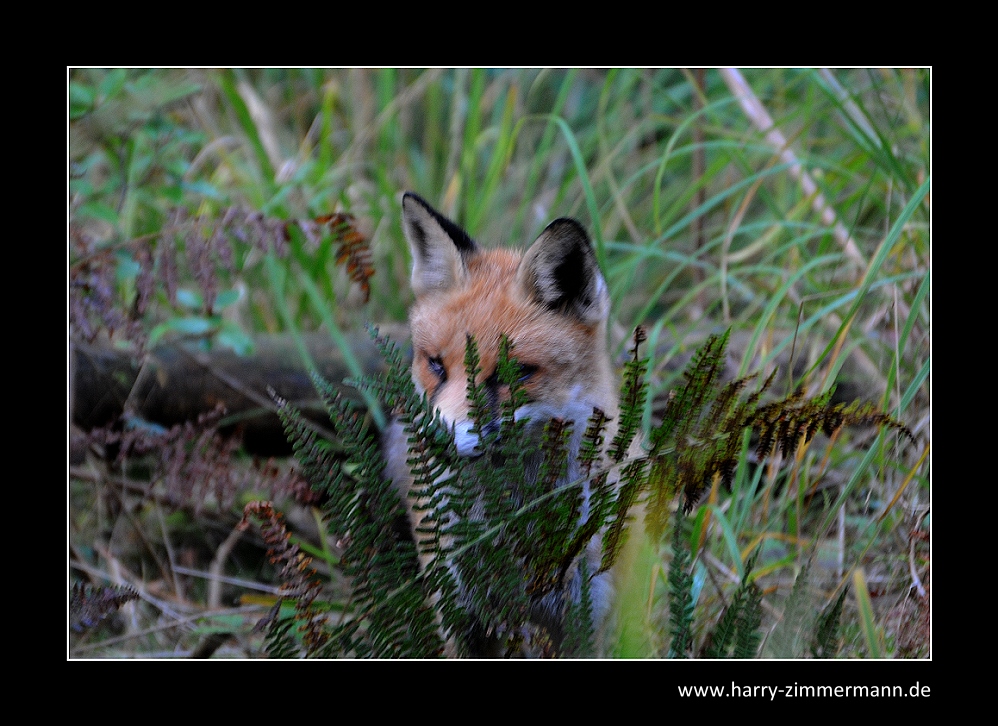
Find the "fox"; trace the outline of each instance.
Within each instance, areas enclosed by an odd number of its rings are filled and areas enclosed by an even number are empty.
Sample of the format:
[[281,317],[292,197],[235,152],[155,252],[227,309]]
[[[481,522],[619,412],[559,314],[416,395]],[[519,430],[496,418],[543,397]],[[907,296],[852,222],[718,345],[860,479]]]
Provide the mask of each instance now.
[[[499,426],[499,402],[509,397],[495,376],[501,336],[512,340],[526,402],[515,411],[515,420],[526,420],[528,434],[539,438],[545,424],[552,419],[573,422],[567,469],[557,485],[578,480],[581,476],[578,454],[586,424],[596,408],[613,421],[618,415],[618,387],[607,342],[610,295],[586,229],[575,219],[559,218],[551,222],[525,251],[502,247],[483,249],[467,232],[412,191],[402,195],[402,226],[411,254],[411,287],[414,299],[408,314],[412,349],[412,380],[418,394],[425,395],[453,436],[459,456],[478,456],[480,443],[469,405],[465,353],[469,335],[476,341],[480,357],[480,384],[484,382],[495,420],[483,428]],[[387,473],[404,501],[413,540],[429,506],[416,495],[407,462],[407,434],[398,422],[389,425],[383,438]],[[595,573],[588,582],[593,626],[602,628],[610,610],[613,588],[609,572],[600,572],[602,541],[598,534],[585,546],[586,572]],[[568,603],[578,601],[583,586],[577,562],[566,575],[561,592],[531,606],[531,618],[559,637]],[[586,482],[581,495],[580,522],[589,516],[589,490]],[[444,655],[455,655],[458,646],[448,640]],[[426,568],[433,556],[420,552],[420,566]]]

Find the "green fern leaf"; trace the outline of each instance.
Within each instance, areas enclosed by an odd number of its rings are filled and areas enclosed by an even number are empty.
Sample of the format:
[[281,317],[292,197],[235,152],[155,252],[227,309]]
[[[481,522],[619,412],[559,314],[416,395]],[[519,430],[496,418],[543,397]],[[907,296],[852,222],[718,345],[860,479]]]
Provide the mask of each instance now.
[[830,658],[835,656],[838,651],[841,625],[841,617],[843,606],[848,589],[846,585],[834,602],[822,611],[817,620],[813,638],[810,647],[811,655],[816,658]]
[[796,578],[790,594],[786,602],[781,620],[777,623],[767,644],[767,649],[773,658],[797,658],[803,655],[804,634],[809,628],[811,617],[807,594],[810,583],[810,561],[801,568]]
[[693,587],[693,578],[690,571],[691,563],[690,547],[688,534],[687,519],[677,510],[673,521],[672,556],[668,574],[669,600],[670,643],[668,657],[673,658],[687,658],[691,649],[694,608],[692,591]]

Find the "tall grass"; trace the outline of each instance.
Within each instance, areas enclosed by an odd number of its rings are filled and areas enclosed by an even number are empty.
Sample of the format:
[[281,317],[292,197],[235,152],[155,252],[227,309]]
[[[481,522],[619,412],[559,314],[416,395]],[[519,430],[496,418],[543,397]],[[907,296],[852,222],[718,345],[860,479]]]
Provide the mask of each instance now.
[[[120,250],[122,288],[132,285],[126,241],[161,232],[178,206],[191,215],[218,215],[237,204],[280,218],[311,218],[340,209],[356,214],[370,234],[375,270],[369,303],[361,303],[327,246],[314,250],[292,238],[292,254],[279,261],[247,246],[221,278],[238,299],[225,314],[246,334],[323,329],[345,346],[345,332],[366,322],[404,321],[408,300],[408,253],[399,224],[401,191],[416,190],[462,224],[483,244],[528,245],[555,216],[575,216],[590,230],[613,296],[612,343],[619,354],[635,324],[647,326],[653,358],[645,426],[650,426],[689,351],[710,332],[733,327],[732,375],[781,367],[789,372],[779,385],[821,392],[837,382],[904,421],[927,447],[930,441],[930,72],[923,69],[750,69],[737,76],[680,69],[237,69],[216,71],[75,69],[70,71],[69,222],[98,246]],[[819,438],[780,468],[743,468],[731,493],[715,492],[697,516],[699,607],[716,609],[741,578],[744,558],[759,545],[758,582],[766,589],[772,626],[797,572],[817,553],[810,596],[817,606],[834,601],[844,586],[858,589],[845,608],[860,625],[841,650],[848,655],[927,655],[927,638],[910,648],[900,610],[915,574],[929,571],[928,547],[911,545],[913,533],[928,530],[929,466],[922,452],[903,448],[891,437],[845,433],[831,440]],[[621,636],[625,656],[665,655],[667,543],[647,542],[632,602],[642,621]],[[149,328],[181,313],[161,296],[147,315]],[[768,113],[771,128],[754,114],[750,102]]]

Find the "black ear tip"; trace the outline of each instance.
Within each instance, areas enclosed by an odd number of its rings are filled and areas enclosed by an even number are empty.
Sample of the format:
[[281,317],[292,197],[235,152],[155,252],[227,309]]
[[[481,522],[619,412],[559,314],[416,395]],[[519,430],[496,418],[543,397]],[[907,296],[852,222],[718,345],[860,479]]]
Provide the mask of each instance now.
[[418,203],[425,208],[430,208],[429,203],[417,194],[411,191],[405,191],[402,197],[402,202],[404,206],[409,201]]
[[438,211],[428,202],[416,193],[408,191],[403,194],[402,200],[404,224],[411,225],[420,230],[417,235],[421,238],[426,236],[418,222],[420,215],[412,205],[417,204],[427,216],[433,219],[440,228],[451,240],[461,253],[474,252],[477,248],[474,242],[465,230]]
[[557,228],[563,226],[574,228],[585,233],[585,227],[574,218],[562,217],[556,219],[549,223],[548,228]]
[[562,217],[555,219],[545,228],[545,232],[550,233],[562,238],[569,237],[575,237],[589,244],[589,236],[584,226],[575,219]]

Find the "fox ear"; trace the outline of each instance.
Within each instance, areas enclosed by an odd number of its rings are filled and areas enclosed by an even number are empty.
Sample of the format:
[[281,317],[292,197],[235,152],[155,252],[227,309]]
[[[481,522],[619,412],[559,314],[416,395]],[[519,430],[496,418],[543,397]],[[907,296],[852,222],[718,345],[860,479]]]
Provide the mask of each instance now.
[[586,324],[594,324],[607,319],[609,312],[609,294],[587,234],[582,226],[573,219],[561,218],[552,222],[526,252],[518,273],[521,286],[536,300],[547,307],[575,315]]
[[414,294],[418,297],[435,290],[446,290],[458,283],[466,274],[466,258],[477,252],[477,246],[467,233],[456,224],[445,217],[419,196],[407,191],[402,198],[402,218],[404,231],[412,253],[412,268],[411,283]]

